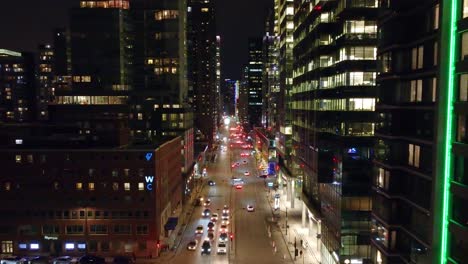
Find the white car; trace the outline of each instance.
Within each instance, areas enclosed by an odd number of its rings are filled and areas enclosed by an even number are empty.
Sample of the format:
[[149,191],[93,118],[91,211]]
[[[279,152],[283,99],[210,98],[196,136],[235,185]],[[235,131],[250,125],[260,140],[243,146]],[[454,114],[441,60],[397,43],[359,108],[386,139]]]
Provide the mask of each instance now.
[[228,220],[222,220],[221,225],[229,225],[230,223],[230,221]]
[[255,210],[253,205],[247,205],[247,211],[249,212],[253,212]]
[[229,220],[229,216],[228,213],[223,213],[222,216],[222,220]]
[[0,260],[0,263],[3,264],[18,264],[22,263],[22,258],[14,256],[8,256],[10,257],[5,257]]
[[197,240],[194,240],[190,241],[187,245],[187,249],[192,251],[196,250],[196,249],[198,245],[198,241]]
[[219,243],[217,249],[217,253],[220,254],[226,254],[227,252],[227,248],[226,243]]
[[201,225],[197,226],[196,231],[195,229],[195,234],[203,234],[203,227],[204,226]]
[[229,207],[226,205],[224,205],[223,209],[223,213],[229,213]]
[[249,176],[250,174],[250,172],[249,171],[245,171],[244,174],[245,176]]

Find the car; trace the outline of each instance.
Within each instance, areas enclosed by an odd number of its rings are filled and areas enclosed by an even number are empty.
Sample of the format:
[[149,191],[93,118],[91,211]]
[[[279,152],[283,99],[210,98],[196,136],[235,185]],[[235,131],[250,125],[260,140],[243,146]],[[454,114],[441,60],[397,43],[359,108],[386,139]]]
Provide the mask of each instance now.
[[246,176],[250,176],[250,172],[249,171],[245,171],[244,174]]
[[224,205],[222,213],[224,214],[225,213],[229,213],[229,206],[225,205]]
[[206,254],[211,254],[211,244],[209,240],[205,240],[202,245],[201,248],[201,255]]
[[211,205],[211,201],[212,200],[208,199],[204,202],[204,206],[206,207]]
[[116,264],[134,264],[135,262],[132,257],[126,256],[115,256],[113,259],[113,263]]
[[72,264],[77,262],[78,260],[77,258],[69,256],[62,256],[60,257],[54,258],[51,263],[54,264]]
[[218,242],[217,253],[218,254],[226,254],[227,252],[227,248],[226,243],[221,243],[223,242],[219,243]]
[[223,213],[222,216],[222,220],[229,220],[229,214],[227,213]]
[[209,219],[213,222],[216,222],[218,219],[218,214],[217,213],[213,213],[211,216],[211,219]]
[[80,257],[78,261],[78,263],[83,264],[105,264],[105,260],[104,258],[92,255],[85,255],[81,257]]
[[261,174],[263,175],[260,175],[257,177],[262,178],[266,178],[269,176],[265,174]]
[[230,223],[230,221],[228,220],[222,220],[221,224],[224,225],[229,225]]
[[247,211],[249,212],[253,212],[255,210],[253,205],[247,205]]
[[210,221],[207,225],[208,230],[214,230],[215,223],[214,225],[214,223]]
[[27,256],[22,258],[21,261],[22,264],[49,264],[49,258],[44,256]]
[[207,236],[207,237],[211,242],[214,238],[214,233],[213,232],[209,232]]
[[187,250],[191,250],[192,251],[196,250],[196,249],[198,245],[198,241],[197,240],[194,240],[190,241],[187,245]]
[[237,165],[235,166],[240,166],[240,163],[238,162],[234,163]]
[[202,225],[199,225],[196,227],[195,234],[203,234],[203,226]]
[[211,180],[209,181],[208,182],[209,187],[210,186],[214,186],[215,184],[215,182]]
[[227,225],[221,225],[220,230],[221,233],[228,232],[228,228]]
[[241,189],[244,187],[242,185],[238,184],[239,185],[235,185],[236,189]]
[[203,210],[202,215],[204,217],[210,217],[211,213],[212,212],[208,209],[204,209],[206,210]]
[[228,234],[225,232],[224,232],[220,234],[219,239],[220,242],[227,242],[228,240]]
[[7,257],[3,257],[0,261],[1,264],[20,264],[22,258],[15,256],[9,256]]
[[243,160],[243,163],[246,164],[248,162],[245,160]]

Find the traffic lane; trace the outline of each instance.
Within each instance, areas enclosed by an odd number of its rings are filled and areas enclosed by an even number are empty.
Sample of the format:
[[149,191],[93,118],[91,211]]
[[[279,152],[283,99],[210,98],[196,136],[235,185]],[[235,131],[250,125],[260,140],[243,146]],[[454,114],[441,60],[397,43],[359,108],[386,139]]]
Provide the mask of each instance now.
[[[270,239],[267,232],[265,220],[270,214],[270,213],[259,198],[262,194],[262,190],[258,190],[256,182],[252,179],[249,183],[245,185],[243,189],[236,193],[236,206],[238,210],[236,213],[236,233],[234,239],[237,239],[236,244],[236,263],[283,263],[279,253],[274,254]],[[245,209],[248,204],[255,204],[255,212],[249,212]]]

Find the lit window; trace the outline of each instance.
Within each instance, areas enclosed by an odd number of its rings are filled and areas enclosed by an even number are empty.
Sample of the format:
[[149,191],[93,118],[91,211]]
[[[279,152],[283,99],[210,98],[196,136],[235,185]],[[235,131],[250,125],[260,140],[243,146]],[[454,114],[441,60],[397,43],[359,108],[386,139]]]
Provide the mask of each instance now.
[[439,28],[439,4],[437,4],[434,8],[434,20],[433,29],[435,30]]
[[286,10],[286,15],[294,15],[294,8],[292,7],[287,7]]
[[159,10],[155,12],[155,20],[159,21],[169,19],[176,19],[178,16],[178,10]]
[[420,146],[412,144],[409,144],[408,153],[408,164],[415,167],[419,168],[420,162]]
[[11,183],[10,182],[6,182],[5,185],[5,189],[6,191],[10,191],[11,189]]
[[468,32],[464,32],[462,35],[461,40],[462,38],[461,45],[461,60],[468,60]]
[[30,249],[33,250],[38,250],[39,248],[39,244],[37,243],[31,243],[30,245]]
[[201,8],[201,12],[209,12],[209,8]]
[[124,187],[125,191],[130,191],[130,183],[126,182],[125,184],[124,182]]
[[410,89],[411,87],[410,100],[412,102],[421,102],[422,100],[422,80],[412,80],[411,82]]
[[468,17],[468,0],[464,0],[463,7],[463,18],[464,18]]
[[463,74],[460,76],[459,93],[459,100],[464,102],[468,101],[468,74]]
[[411,49],[411,58],[412,56],[411,63],[411,69],[415,70],[416,69],[422,69],[423,67],[423,56],[424,50],[423,46],[419,46]]
[[143,191],[144,189],[144,183],[143,182],[139,182],[138,185],[138,190]]
[[117,191],[119,188],[119,183],[115,182],[113,182],[112,187],[114,191]]
[[460,142],[464,143],[468,143],[468,135],[467,131],[468,119],[466,115],[461,115],[459,116],[458,117],[457,138],[457,141]]
[[22,158],[21,155],[16,155],[15,158],[16,163],[21,163]]
[[94,182],[90,182],[89,184],[88,182],[88,188],[90,191],[94,191],[95,189],[95,183]]
[[77,182],[79,183],[76,183],[76,190],[82,190],[83,184],[81,182]]
[[65,243],[65,249],[68,250],[74,250],[75,246],[75,244],[73,243]]

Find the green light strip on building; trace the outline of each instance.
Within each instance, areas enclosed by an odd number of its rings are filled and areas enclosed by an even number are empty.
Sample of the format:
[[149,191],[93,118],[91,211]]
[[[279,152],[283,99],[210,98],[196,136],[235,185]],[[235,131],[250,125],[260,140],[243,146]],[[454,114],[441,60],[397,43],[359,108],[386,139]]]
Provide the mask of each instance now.
[[445,131],[446,130],[444,152],[445,156],[444,165],[443,195],[442,222],[442,235],[440,260],[440,264],[446,264],[447,260],[448,246],[448,230],[449,216],[450,194],[450,182],[452,171],[452,158],[451,149],[453,133],[452,134],[453,112],[453,100],[455,85],[455,66],[456,44],[457,29],[456,24],[459,4],[459,0],[452,0],[450,5],[451,11],[449,29],[450,35],[449,42],[449,62],[442,70],[448,70],[447,96],[446,109],[447,117]]

